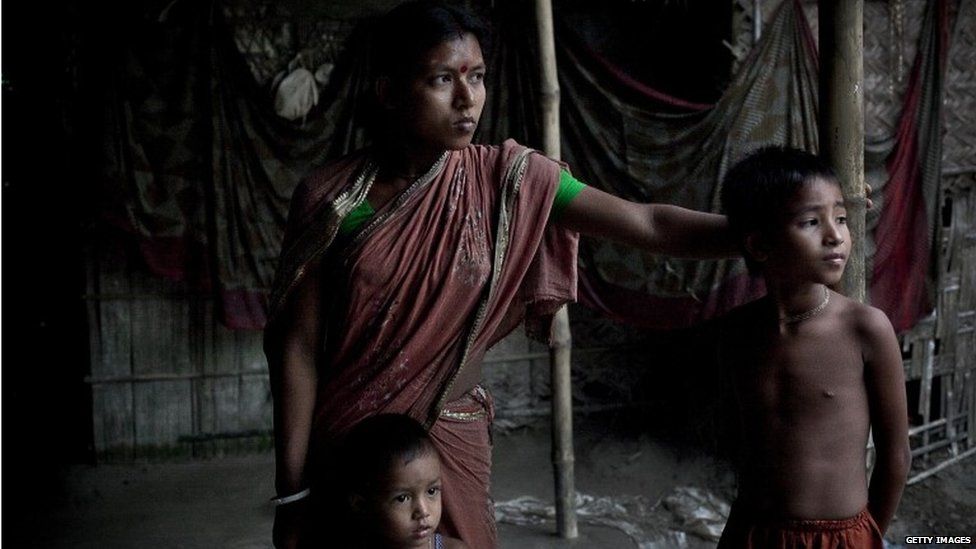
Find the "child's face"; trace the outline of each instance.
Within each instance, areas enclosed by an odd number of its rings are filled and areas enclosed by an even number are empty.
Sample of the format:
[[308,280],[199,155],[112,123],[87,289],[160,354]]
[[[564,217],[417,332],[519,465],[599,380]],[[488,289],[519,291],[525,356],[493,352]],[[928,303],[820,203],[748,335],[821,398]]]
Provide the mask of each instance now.
[[375,507],[380,529],[392,548],[427,548],[441,517],[441,479],[439,458],[433,450],[428,450],[407,463],[399,461],[391,468],[385,490],[379,494]]
[[765,276],[786,284],[817,283],[832,285],[840,282],[851,248],[851,237],[847,223],[847,213],[840,187],[836,181],[815,177],[801,186],[787,205],[786,222],[772,239],[768,257],[763,266]]

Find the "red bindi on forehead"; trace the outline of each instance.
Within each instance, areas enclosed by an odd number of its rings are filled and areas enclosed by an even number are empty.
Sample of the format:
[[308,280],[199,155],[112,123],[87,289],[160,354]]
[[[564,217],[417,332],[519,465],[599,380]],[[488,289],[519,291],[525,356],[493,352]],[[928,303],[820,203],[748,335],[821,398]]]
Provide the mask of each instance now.
[[468,70],[468,66],[466,65],[462,65],[460,68],[460,73],[463,74],[467,72]]

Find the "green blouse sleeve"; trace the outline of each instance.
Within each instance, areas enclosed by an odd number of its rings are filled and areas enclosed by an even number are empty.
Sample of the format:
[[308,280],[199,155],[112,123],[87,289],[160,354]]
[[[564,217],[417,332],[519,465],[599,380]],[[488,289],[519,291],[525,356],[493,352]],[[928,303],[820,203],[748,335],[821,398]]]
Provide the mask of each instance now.
[[342,235],[347,235],[353,232],[366,222],[369,218],[375,214],[374,210],[368,202],[364,200],[349,213],[342,221],[338,232]]
[[[555,195],[549,219],[555,221],[559,219],[565,209],[582,190],[586,185],[576,179],[566,170],[561,170],[559,186]],[[343,235],[348,235],[356,230],[375,214],[375,211],[367,201],[363,201],[344,218],[338,232]]]
[[559,187],[555,196],[549,218],[552,222],[559,219],[566,208],[583,189],[586,185],[576,179],[566,170],[560,170],[560,176]]

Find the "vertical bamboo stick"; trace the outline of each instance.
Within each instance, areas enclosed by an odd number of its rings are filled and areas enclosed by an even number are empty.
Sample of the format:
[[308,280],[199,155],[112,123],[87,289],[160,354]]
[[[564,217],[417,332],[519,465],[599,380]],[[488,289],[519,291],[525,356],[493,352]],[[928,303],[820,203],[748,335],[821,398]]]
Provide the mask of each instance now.
[[863,77],[863,0],[818,0],[820,61],[820,121],[819,125],[820,151],[837,172],[848,207],[848,222],[853,245],[843,280],[844,289],[848,296],[861,302],[865,302],[865,256],[864,251],[865,229]]
[[541,103],[543,139],[543,150],[550,157],[560,159],[561,153],[559,108],[560,98],[554,41],[554,33],[551,0],[536,0],[536,6],[539,36],[541,75]]
[[571,352],[571,335],[567,308],[563,305],[555,315],[553,326],[553,341],[550,350],[552,398],[552,458],[554,469],[557,533],[560,537],[569,539],[576,538],[578,534],[575,506],[573,429],[570,356]]
[[[818,0],[820,66],[819,79],[819,101],[820,105],[819,138],[820,152],[834,169],[840,181],[847,208],[848,222],[852,244],[850,255],[841,285],[847,296],[861,302],[866,302],[866,272],[864,246],[865,235],[864,153],[863,74],[863,0]],[[873,471],[875,454],[872,437],[869,431],[869,459],[866,465],[869,478]]]
[[762,0],[753,0],[753,32],[754,44],[757,44],[760,40],[762,32],[763,22],[763,17]]
[[[552,330],[552,342],[550,350],[552,405],[552,458],[554,469],[556,517],[558,535],[563,538],[576,538],[578,533],[575,509],[574,465],[570,359],[571,355],[571,335],[567,310],[564,305],[555,315]],[[551,0],[536,0],[541,63],[541,106],[543,126],[543,146],[545,154],[556,159],[560,158],[559,93]]]

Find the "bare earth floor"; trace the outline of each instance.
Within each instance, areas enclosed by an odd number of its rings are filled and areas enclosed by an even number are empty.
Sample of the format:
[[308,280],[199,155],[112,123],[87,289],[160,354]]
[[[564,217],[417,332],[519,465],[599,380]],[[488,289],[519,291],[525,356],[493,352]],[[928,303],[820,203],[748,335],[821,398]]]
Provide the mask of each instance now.
[[[49,505],[12,514],[12,499],[4,497],[3,541],[10,547],[77,548],[222,548],[237,549],[270,547],[271,508],[266,501],[272,491],[273,458],[269,453],[187,463],[75,466],[66,471],[61,494],[53,494]],[[683,444],[669,443],[619,424],[610,416],[594,419],[578,418],[576,429],[576,489],[590,496],[643,497],[653,504],[682,486],[699,487],[725,499],[732,495],[732,475],[727,465]],[[976,543],[976,459],[969,459],[909,488],[887,539],[900,546],[908,535],[936,535],[971,536]],[[552,486],[548,429],[542,426],[495,433],[493,493],[497,503],[528,495],[550,502]],[[579,538],[569,541],[555,538],[552,522],[530,525],[499,524],[501,548],[626,548],[638,545],[619,529],[581,521]],[[716,544],[691,534],[681,534],[682,546],[694,549],[712,547]],[[645,547],[670,547],[676,538],[667,541]],[[659,504],[654,512],[668,514]],[[16,481],[5,474],[7,483]]]

